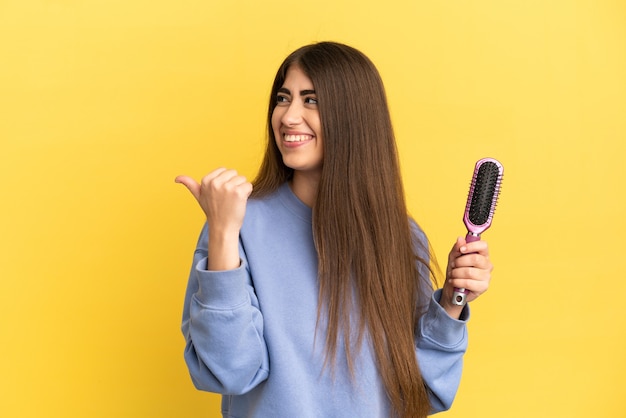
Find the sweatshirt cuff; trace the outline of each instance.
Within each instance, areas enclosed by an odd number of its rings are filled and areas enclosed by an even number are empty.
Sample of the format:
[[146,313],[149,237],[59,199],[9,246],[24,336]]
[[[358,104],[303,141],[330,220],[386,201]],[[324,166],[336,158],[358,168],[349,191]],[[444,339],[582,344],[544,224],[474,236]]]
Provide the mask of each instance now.
[[469,306],[465,305],[461,314],[460,319],[455,319],[449,316],[445,310],[439,303],[441,298],[442,290],[438,289],[432,295],[429,308],[422,320],[422,335],[442,346],[451,347],[457,346],[465,341],[466,335],[466,324],[469,319]]
[[196,300],[207,308],[219,310],[233,309],[248,302],[248,294],[246,289],[247,277],[247,269],[245,264],[242,260],[240,267],[231,270],[219,271],[212,271],[206,270],[207,262],[206,256],[196,264],[195,269],[199,288],[195,296]]

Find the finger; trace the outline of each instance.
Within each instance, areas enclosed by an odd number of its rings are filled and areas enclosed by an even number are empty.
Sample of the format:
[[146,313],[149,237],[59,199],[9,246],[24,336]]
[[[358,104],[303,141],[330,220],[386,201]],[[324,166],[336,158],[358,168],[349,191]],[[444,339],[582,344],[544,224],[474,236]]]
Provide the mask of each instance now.
[[452,262],[450,266],[454,268],[463,267],[474,267],[487,270],[492,270],[492,265],[488,257],[486,257],[478,253],[471,253],[459,257]]
[[238,175],[230,179],[228,183],[234,186],[243,196],[248,197],[251,193],[253,188],[251,183],[247,179],[245,176]]
[[238,187],[242,189],[249,195],[252,191],[252,183],[250,183],[246,177],[242,176],[235,176],[237,177],[233,177],[230,181]]
[[228,182],[234,184],[232,185],[238,186],[243,184],[247,182],[247,178],[245,176],[236,174],[236,175],[229,179]]
[[206,175],[202,178],[201,183],[201,184],[206,185],[210,184],[221,176],[226,172],[229,170],[223,167],[219,167]]
[[253,189],[253,185],[249,182],[247,182],[241,185],[242,191],[245,195],[246,199],[251,196]]
[[491,275],[491,271],[489,269],[485,269],[472,266],[468,267],[459,267],[455,268],[450,271],[450,278],[454,280],[455,279],[484,280],[489,280]]
[[470,242],[466,244],[466,248],[465,253],[478,253],[484,256],[488,257],[489,253],[489,247],[486,241],[479,240],[479,241]]
[[488,291],[490,282],[486,280],[457,279],[449,281],[450,285],[456,288],[463,288],[469,290],[469,291],[478,295]]
[[457,288],[464,288],[474,292],[482,293],[488,289],[491,281],[491,275],[487,272],[475,269],[469,269],[464,272],[459,271],[453,272],[452,277],[447,280],[447,285]]
[[466,242],[464,238],[462,237],[457,237],[456,241],[451,249],[448,257],[449,261],[450,262],[457,258],[464,253],[462,250],[466,247]]
[[200,184],[194,179],[188,176],[184,175],[180,175],[175,178],[175,182],[184,185],[192,194],[198,200],[200,193]]
[[238,174],[236,170],[230,169],[221,168],[209,174],[203,178],[202,182],[203,186],[209,186],[215,190],[225,187],[233,186],[232,182],[234,178],[238,177]]

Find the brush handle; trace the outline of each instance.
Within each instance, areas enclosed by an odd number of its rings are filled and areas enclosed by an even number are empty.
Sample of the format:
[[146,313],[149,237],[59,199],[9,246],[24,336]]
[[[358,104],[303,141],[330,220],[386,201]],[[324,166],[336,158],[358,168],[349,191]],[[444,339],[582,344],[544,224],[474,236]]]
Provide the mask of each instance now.
[[[466,304],[466,297],[469,292],[466,288],[454,288],[454,291],[452,301],[453,305],[462,306]],[[467,243],[471,242],[480,241],[480,234],[476,234],[471,232],[468,232],[465,238]]]

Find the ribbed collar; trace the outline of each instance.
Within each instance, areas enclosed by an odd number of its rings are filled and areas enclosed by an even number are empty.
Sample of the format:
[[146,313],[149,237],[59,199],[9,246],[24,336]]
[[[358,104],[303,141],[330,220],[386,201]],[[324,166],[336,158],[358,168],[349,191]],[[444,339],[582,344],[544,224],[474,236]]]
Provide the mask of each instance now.
[[278,191],[278,195],[282,203],[293,213],[299,218],[308,223],[312,223],[312,209],[300,200],[293,192],[290,187],[288,182],[286,182],[282,185],[281,185]]

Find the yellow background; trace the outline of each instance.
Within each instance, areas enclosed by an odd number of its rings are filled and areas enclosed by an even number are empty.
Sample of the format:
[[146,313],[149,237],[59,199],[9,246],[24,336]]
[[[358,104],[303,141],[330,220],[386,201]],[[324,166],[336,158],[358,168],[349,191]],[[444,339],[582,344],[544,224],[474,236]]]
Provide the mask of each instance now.
[[626,313],[624,246],[626,202],[626,6],[622,0],[343,1],[80,0],[0,0],[0,417],[218,417],[219,397],[194,390],[182,358],[184,342],[179,326],[187,274],[203,216],[189,194],[172,180],[178,173],[200,176],[221,164],[254,176],[264,140],[265,106],[274,71],[288,52],[311,41],[334,40],[348,43],[364,51],[377,64],[385,80],[402,157],[405,186],[411,210],[426,229],[443,265],[454,237],[465,234],[461,219],[474,162],[487,155],[500,159],[506,168],[503,190],[492,228],[483,235],[490,243],[496,268],[491,290],[473,305],[469,351],[458,397],[447,417],[625,417]]

